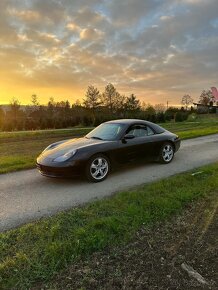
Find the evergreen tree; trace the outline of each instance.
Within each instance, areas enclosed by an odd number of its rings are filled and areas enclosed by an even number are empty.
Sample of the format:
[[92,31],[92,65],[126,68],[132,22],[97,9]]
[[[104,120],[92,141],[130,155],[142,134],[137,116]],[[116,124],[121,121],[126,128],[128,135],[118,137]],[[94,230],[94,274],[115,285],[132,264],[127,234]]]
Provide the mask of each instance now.
[[126,110],[130,112],[134,112],[134,113],[140,110],[140,102],[136,97],[134,94],[131,94],[128,98],[127,96],[126,105]]
[[101,103],[100,97],[100,93],[98,89],[91,85],[90,87],[89,85],[86,93],[84,101],[83,99],[83,103],[85,107],[85,108],[90,109],[92,114],[93,120],[93,124],[95,121],[96,115],[96,111],[99,106]]
[[116,105],[119,101],[120,94],[118,93],[117,92],[115,87],[110,83],[105,87],[105,90],[102,95],[102,103],[108,108],[111,115],[116,111]]

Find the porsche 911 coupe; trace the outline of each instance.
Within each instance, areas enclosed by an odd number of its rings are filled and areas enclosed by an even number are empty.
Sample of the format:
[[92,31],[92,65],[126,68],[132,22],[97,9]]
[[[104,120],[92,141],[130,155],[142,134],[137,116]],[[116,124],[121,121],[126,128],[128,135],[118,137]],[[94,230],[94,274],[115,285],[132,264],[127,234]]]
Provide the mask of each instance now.
[[134,119],[123,119],[105,122],[98,126],[85,136],[81,138],[75,138],[57,142],[50,145],[45,149],[37,159],[37,167],[41,174],[48,177],[69,177],[77,175],[85,175],[90,181],[97,182],[103,181],[106,178],[113,167],[124,163],[139,159],[150,159],[157,160],[162,163],[168,164],[172,161],[175,153],[180,148],[180,138],[176,135],[153,123],[147,121]]

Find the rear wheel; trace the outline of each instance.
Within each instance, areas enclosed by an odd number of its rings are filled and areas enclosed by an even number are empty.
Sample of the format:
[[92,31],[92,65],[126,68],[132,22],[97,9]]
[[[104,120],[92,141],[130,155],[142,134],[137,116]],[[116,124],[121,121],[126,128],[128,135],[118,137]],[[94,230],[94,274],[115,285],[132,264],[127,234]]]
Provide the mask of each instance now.
[[105,156],[101,154],[100,154],[92,157],[89,161],[86,168],[86,176],[88,179],[89,180],[93,182],[98,182],[103,181],[107,177],[110,170],[110,164],[109,159]]
[[160,151],[159,160],[160,162],[165,164],[169,163],[173,160],[174,154],[174,148],[172,144],[168,142],[164,143]]

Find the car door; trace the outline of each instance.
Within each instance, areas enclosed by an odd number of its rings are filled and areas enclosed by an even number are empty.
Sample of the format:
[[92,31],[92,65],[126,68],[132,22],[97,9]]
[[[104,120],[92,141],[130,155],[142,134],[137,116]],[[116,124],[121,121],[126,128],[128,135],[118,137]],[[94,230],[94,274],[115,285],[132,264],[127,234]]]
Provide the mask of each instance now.
[[130,126],[125,133],[125,134],[132,135],[135,137],[132,139],[122,139],[121,144],[121,152],[120,150],[121,155],[118,157],[120,158],[124,161],[131,161],[136,159],[140,157],[144,149],[145,145],[145,141],[143,138],[144,135],[145,137],[145,129],[144,125],[139,124],[135,124],[135,125]]
[[140,158],[152,159],[154,157],[156,148],[155,139],[155,133],[153,129],[147,125],[143,125],[144,134],[141,134],[141,144],[140,148],[139,157]]

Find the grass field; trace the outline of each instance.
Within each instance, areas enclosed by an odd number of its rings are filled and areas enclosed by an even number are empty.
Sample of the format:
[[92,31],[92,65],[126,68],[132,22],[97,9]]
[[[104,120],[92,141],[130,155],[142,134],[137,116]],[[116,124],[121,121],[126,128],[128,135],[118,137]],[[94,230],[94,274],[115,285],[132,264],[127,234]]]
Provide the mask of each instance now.
[[[44,148],[50,144],[60,140],[67,139],[84,135],[88,133],[92,128],[74,128],[70,129],[50,130],[27,131],[13,132],[0,132],[0,174],[22,169],[33,168],[35,165],[35,161],[37,156]],[[195,119],[190,122],[172,123],[167,123],[161,124],[163,127],[179,135],[183,139],[191,138],[201,136],[218,133],[218,117],[214,117],[211,119],[204,118],[197,121]]]
[[[87,257],[94,252],[101,250],[108,247],[125,244],[138,229],[153,224],[158,221],[163,220],[174,214],[178,214],[189,203],[201,197],[205,197],[213,194],[217,194],[218,182],[218,163],[181,174],[153,183],[138,187],[133,190],[121,192],[112,197],[99,201],[94,202],[83,207],[73,209],[50,218],[43,219],[37,222],[23,226],[17,229],[0,234],[0,289],[28,289],[36,284],[40,282],[47,282],[52,279],[53,275],[79,259]],[[197,171],[201,171],[201,174],[193,175],[191,174]]]
[[92,128],[75,128],[73,129],[49,130],[30,131],[10,132],[0,132],[0,174],[22,169],[33,168],[35,165],[36,158],[42,150],[50,144],[60,140],[76,137],[87,134]]

